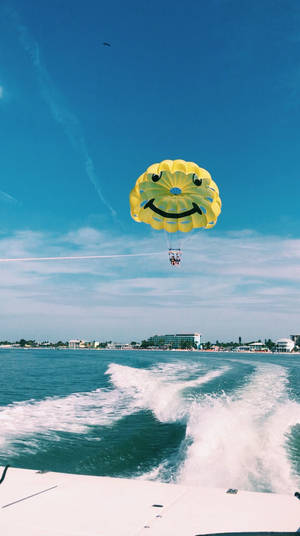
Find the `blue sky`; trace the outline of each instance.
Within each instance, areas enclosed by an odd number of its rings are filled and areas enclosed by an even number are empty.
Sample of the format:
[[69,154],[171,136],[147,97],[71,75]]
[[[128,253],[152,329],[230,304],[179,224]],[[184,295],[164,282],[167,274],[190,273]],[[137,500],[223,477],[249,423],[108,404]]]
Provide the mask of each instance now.
[[[184,261],[178,272],[170,269],[165,255],[135,260],[9,265],[1,265],[1,337],[67,338],[72,337],[111,339],[143,338],[155,333],[201,330],[206,339],[277,337],[299,331],[299,165],[300,2],[294,1],[241,2],[224,0],[173,2],[169,1],[87,2],[18,0],[6,3],[0,13],[0,257],[144,252],[166,250],[165,236],[129,219],[128,194],[138,176],[152,163],[168,158],[191,160],[208,169],[219,186],[224,208],[215,229],[195,234],[184,246]],[[111,42],[111,47],[102,46],[103,41]]]

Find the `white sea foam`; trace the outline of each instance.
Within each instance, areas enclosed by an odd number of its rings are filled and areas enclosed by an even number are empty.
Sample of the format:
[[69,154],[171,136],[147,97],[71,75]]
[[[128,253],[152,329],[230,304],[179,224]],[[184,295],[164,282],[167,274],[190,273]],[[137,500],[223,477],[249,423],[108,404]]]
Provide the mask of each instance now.
[[226,487],[255,490],[268,490],[276,492],[290,492],[297,489],[297,479],[293,472],[286,445],[288,433],[293,425],[300,422],[300,404],[288,399],[287,378],[286,368],[275,365],[258,365],[257,369],[246,386],[230,396],[223,394],[219,396],[207,395],[191,404],[187,428],[187,438],[191,443],[187,450],[186,458],[178,477],[178,481],[184,483],[195,483],[209,486]]
[[195,373],[199,366],[191,363],[184,368],[181,364],[176,363],[173,367],[168,364],[159,366],[152,370],[137,369],[121,365],[111,364],[107,372],[111,377],[114,389],[98,389],[94,391],[85,393],[75,393],[65,397],[53,397],[38,401],[32,400],[15,403],[0,408],[0,446],[7,453],[17,453],[18,449],[15,444],[24,438],[30,438],[27,444],[30,449],[38,448],[39,435],[51,435],[51,441],[55,440],[55,434],[59,432],[86,434],[91,426],[106,426],[124,417],[142,409],[151,409],[159,420],[166,421],[173,421],[183,417],[186,411],[184,403],[180,398],[180,391],[186,387],[205,382],[222,373],[223,369],[219,371],[212,371],[190,382],[186,381],[176,382],[176,375],[180,376]]
[[130,367],[111,364],[107,372],[110,375],[113,385],[128,395],[133,400],[135,400],[136,407],[140,409],[150,409],[159,421],[164,422],[172,422],[186,418],[190,404],[189,400],[182,396],[182,392],[186,389],[195,387],[208,382],[225,373],[229,368],[225,366],[217,370],[212,370],[199,376],[193,380],[178,381],[178,374],[180,378],[182,373],[195,375],[197,366],[199,372],[199,366],[192,363],[185,363],[185,371],[182,364],[173,363],[175,364],[161,365],[152,369],[137,369]]
[[[150,409],[160,422],[173,422],[181,420],[187,424],[185,445],[180,450],[180,457],[185,456],[177,476],[177,482],[190,484],[195,483],[210,486],[282,492],[290,492],[296,489],[300,483],[293,472],[287,446],[287,438],[292,426],[300,422],[300,404],[289,399],[287,371],[283,366],[252,363],[255,368],[246,385],[230,394],[202,394],[196,388],[228,372],[229,366],[209,370],[199,363],[177,361],[173,363],[161,363],[150,369],[138,369],[112,363],[107,370],[113,389],[100,389],[87,393],[77,393],[64,397],[49,398],[38,402],[34,400],[16,403],[0,408],[0,442],[3,452],[17,453],[17,442],[25,438],[31,438],[28,442],[29,448],[38,449],[40,435],[51,435],[51,441],[60,438],[55,436],[58,432],[87,433],[90,426],[105,426],[139,410]],[[153,469],[148,478],[163,478],[165,463],[161,462],[159,467]],[[166,460],[166,473],[170,469]]]
[[[149,409],[160,422],[184,421],[187,425],[186,440],[179,457],[185,456],[177,476],[177,482],[190,484],[195,483],[210,486],[282,492],[290,492],[296,489],[300,483],[293,471],[287,448],[287,438],[292,426],[300,422],[300,404],[289,399],[287,372],[285,368],[277,365],[251,363],[256,368],[246,385],[230,394],[202,394],[196,388],[228,372],[229,366],[209,370],[199,363],[177,361],[173,363],[161,363],[150,369],[139,369],[112,363],[107,370],[113,389],[100,389],[87,393],[75,393],[69,396],[50,398],[40,401],[28,401],[16,403],[0,408],[0,442],[3,452],[17,453],[17,443],[24,438],[29,438],[28,444],[30,449],[39,449],[39,437],[51,435],[51,441],[59,438],[57,432],[87,433],[90,426],[105,426],[140,410]],[[148,478],[164,478],[164,472],[169,473],[167,460],[149,472]]]
[[[76,393],[66,397],[58,398],[48,398],[41,401],[30,401],[14,403],[8,406],[0,408],[0,446],[7,449],[7,445],[23,438],[37,434],[51,434],[51,440],[55,439],[55,432],[86,433],[90,426],[96,426],[107,425],[124,416],[131,413],[132,408],[128,399],[117,390],[108,391],[102,388],[88,393]],[[37,445],[37,438],[31,438],[31,445]],[[10,451],[15,450],[11,445]]]

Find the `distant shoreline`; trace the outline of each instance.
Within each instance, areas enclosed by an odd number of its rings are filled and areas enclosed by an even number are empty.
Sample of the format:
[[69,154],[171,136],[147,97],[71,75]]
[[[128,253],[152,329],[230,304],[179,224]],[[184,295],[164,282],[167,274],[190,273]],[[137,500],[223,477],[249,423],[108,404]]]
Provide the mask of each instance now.
[[86,351],[101,352],[105,351],[109,352],[114,351],[122,352],[135,351],[160,352],[179,352],[219,354],[230,353],[230,354],[269,355],[300,355],[300,351],[298,352],[280,352],[252,351],[245,351],[223,350],[195,349],[172,349],[150,348],[133,348],[135,347],[127,348],[75,348],[46,346],[31,347],[11,346],[2,345],[4,346],[0,346],[0,350],[36,350],[71,351]]

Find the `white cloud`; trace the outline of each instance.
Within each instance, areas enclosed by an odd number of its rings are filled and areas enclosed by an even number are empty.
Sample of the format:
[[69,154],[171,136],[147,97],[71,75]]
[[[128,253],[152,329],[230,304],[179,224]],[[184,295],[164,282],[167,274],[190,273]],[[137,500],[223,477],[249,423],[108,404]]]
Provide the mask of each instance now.
[[177,269],[170,266],[160,233],[151,234],[150,239],[138,239],[134,236],[118,236],[91,228],[82,228],[66,234],[56,235],[24,231],[0,238],[0,257],[25,257],[104,254],[162,251],[160,256],[92,260],[14,263],[0,263],[0,321],[2,337],[67,338],[73,336],[107,339],[139,339],[155,333],[201,330],[207,339],[258,338],[288,335],[298,329],[300,307],[299,270],[300,240],[273,236],[264,236],[249,232],[219,235],[214,232],[200,232],[184,245],[182,265]]

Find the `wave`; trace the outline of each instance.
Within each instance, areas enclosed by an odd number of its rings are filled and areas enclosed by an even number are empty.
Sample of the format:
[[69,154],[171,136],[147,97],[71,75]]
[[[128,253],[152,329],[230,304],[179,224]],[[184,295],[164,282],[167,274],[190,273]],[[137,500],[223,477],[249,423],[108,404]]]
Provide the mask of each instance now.
[[[189,400],[182,395],[183,391],[189,388],[193,388],[209,382],[225,373],[230,368],[226,366],[200,374],[200,368],[198,364],[190,363],[175,363],[173,364],[160,365],[152,369],[147,370],[112,364],[109,367],[106,373],[110,375],[111,381],[115,387],[124,392],[134,401],[137,409],[150,409],[158,420],[162,422],[173,422],[186,419],[188,414],[190,404]],[[198,378],[191,380],[181,380],[182,375],[186,376],[195,375],[198,371]]]
[[27,443],[28,450],[38,449],[40,435],[51,437],[51,440],[59,439],[58,434],[64,432],[79,434],[87,434],[92,426],[107,426],[142,409],[152,409],[158,420],[167,421],[173,421],[183,417],[186,412],[178,393],[186,387],[202,383],[220,375],[223,371],[212,371],[193,381],[181,381],[176,383],[176,377],[180,377],[195,374],[199,367],[191,363],[190,366],[174,365],[158,365],[154,370],[144,370],[115,364],[111,364],[106,373],[111,375],[112,389],[98,389],[94,391],[85,393],[77,393],[64,397],[50,397],[40,401],[33,400],[18,402],[0,408],[1,431],[0,436],[0,445],[5,454],[17,455],[19,448],[18,443],[25,438],[30,438]]
[[187,425],[186,440],[187,446],[185,459],[177,477],[177,481],[186,484],[196,483],[201,485],[215,487],[232,487],[257,491],[290,492],[296,489],[300,482],[293,470],[287,447],[288,435],[294,425],[300,422],[300,404],[288,398],[288,382],[286,369],[277,365],[259,365],[248,384],[235,392],[230,396],[223,393],[221,396],[206,395],[192,404]]
[[[64,397],[48,398],[39,402],[32,400],[16,403],[0,408],[1,431],[0,444],[3,452],[18,455],[18,443],[23,440],[22,448],[38,449],[40,435],[59,440],[61,432],[87,435],[92,426],[108,426],[127,416],[143,410],[150,410],[158,421],[163,423],[182,422],[186,427],[186,436],[178,450],[141,477],[166,481],[171,480],[184,484],[195,484],[212,487],[231,487],[259,491],[270,491],[284,493],[294,491],[300,485],[289,450],[292,428],[300,422],[300,404],[289,398],[288,372],[286,368],[275,364],[253,363],[254,371],[247,379],[247,383],[229,393],[222,392],[206,394],[199,388],[228,373],[234,374],[234,369],[227,365],[212,368],[212,363],[205,364],[193,361],[177,361],[173,363],[160,363],[149,369],[142,369],[111,363],[105,373],[110,377],[111,389],[99,389],[86,393],[77,393]],[[237,372],[237,380],[240,375],[240,368]]]
[[[109,391],[101,388],[88,393],[75,393],[66,397],[50,398],[37,402],[33,400],[19,402],[0,408],[0,416],[1,426],[0,445],[2,449],[10,443],[10,448],[5,450],[11,454],[17,454],[17,447],[13,446],[14,441],[37,434],[51,435],[53,440],[56,432],[66,432],[82,434],[87,432],[91,426],[105,426],[127,415],[132,411],[129,400],[117,390]],[[37,441],[33,440],[30,445],[36,445]]]

